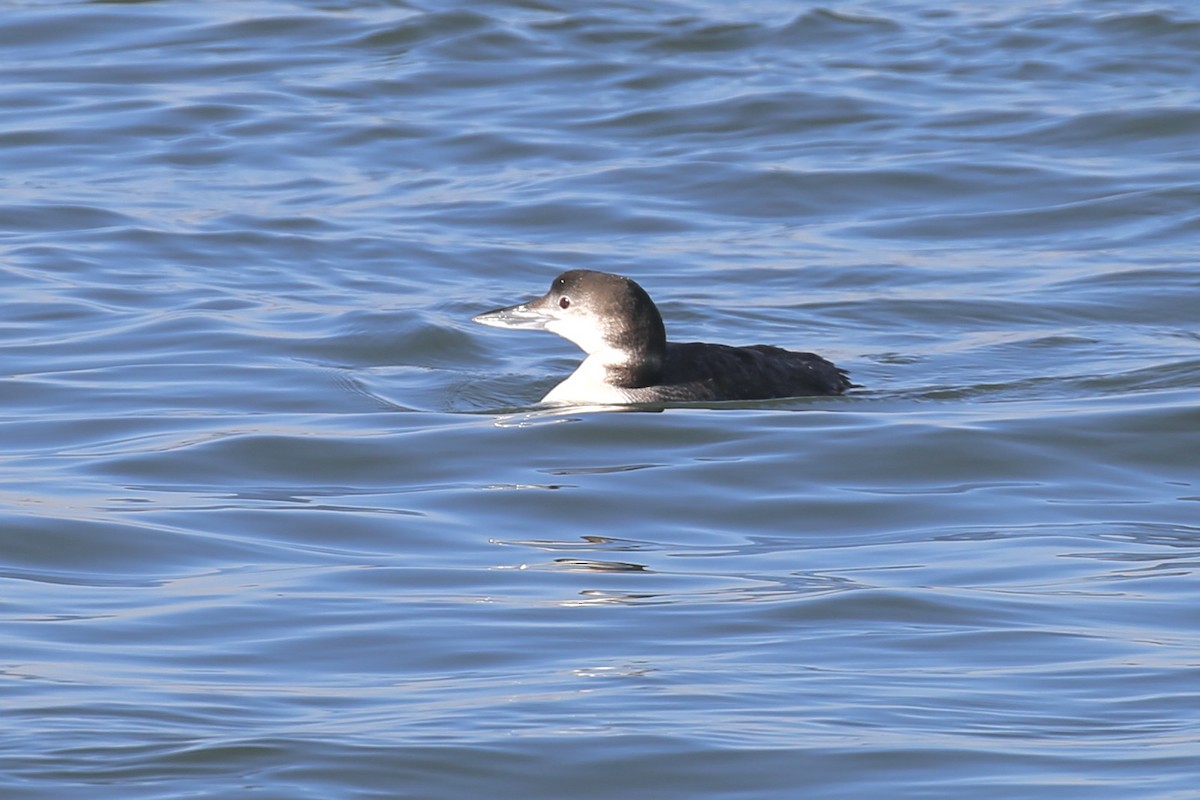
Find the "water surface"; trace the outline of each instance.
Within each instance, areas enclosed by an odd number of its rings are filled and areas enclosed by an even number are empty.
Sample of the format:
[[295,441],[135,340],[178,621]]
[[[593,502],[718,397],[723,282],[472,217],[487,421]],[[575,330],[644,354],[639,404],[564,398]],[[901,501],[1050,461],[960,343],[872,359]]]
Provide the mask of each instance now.
[[[19,798],[267,797],[1084,798],[1176,800],[1195,795],[1200,663],[1200,432],[1200,14],[1187,2],[958,3],[939,10],[905,0],[853,6],[693,0],[588,6],[560,2],[5,3],[0,18],[0,588],[0,796]],[[558,271],[575,266],[630,274],[655,296],[674,338],[814,349],[847,368],[861,388],[846,396],[640,413],[541,412],[535,403],[579,358],[556,336],[473,327],[471,314],[541,293]]]

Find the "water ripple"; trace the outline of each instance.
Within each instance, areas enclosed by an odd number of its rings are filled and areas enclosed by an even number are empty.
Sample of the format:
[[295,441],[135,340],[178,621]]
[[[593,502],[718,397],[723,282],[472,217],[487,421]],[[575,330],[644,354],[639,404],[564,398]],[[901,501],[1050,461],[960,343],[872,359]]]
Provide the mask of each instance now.
[[[559,0],[422,3],[9,4],[0,27],[0,158],[6,187],[0,215],[0,579],[0,677],[10,724],[0,736],[0,794],[27,797],[288,796],[752,797],[1029,796],[1162,800],[1194,795],[1199,341],[1195,234],[1200,228],[1200,20],[1190,3],[1019,2],[941,7],[889,0],[865,10],[683,0],[579,8]],[[534,294],[569,266],[630,273],[654,295],[674,339],[774,344],[829,355],[860,385],[845,397],[615,412],[536,407],[580,355],[556,337],[486,331],[468,322],[480,310]]]

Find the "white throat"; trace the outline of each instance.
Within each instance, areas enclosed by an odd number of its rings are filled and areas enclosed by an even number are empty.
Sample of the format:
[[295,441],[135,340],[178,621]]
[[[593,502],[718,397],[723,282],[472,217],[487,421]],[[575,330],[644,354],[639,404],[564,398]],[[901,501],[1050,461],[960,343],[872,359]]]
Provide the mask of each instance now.
[[605,361],[600,358],[601,354],[587,356],[570,376],[556,386],[542,399],[543,403],[574,405],[620,404],[630,402],[625,389],[607,383],[608,370]]
[[571,316],[559,318],[547,323],[545,329],[571,341],[590,357],[602,356],[606,363],[621,363],[623,357],[620,351],[613,349],[606,339],[606,323],[591,315],[573,314]]

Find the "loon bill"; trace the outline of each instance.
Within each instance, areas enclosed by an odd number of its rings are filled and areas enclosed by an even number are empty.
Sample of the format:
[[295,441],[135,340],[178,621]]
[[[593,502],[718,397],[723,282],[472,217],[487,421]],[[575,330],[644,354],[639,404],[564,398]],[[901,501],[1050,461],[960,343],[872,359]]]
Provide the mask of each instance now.
[[661,314],[647,293],[634,280],[614,274],[578,269],[559,274],[546,294],[528,302],[483,313],[472,318],[475,322],[493,327],[550,331],[575,343],[587,356],[577,369],[543,398],[542,403],[578,405],[755,400],[803,396],[843,394],[851,385],[846,372],[818,355],[765,345],[733,346],[719,344],[667,342]]

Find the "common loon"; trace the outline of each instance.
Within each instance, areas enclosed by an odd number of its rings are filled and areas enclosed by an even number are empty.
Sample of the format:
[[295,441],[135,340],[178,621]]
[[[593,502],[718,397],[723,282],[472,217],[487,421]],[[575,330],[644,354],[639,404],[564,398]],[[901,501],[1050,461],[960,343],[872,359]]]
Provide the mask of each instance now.
[[528,302],[483,313],[472,318],[475,322],[494,327],[551,331],[577,344],[587,355],[577,369],[543,398],[542,403],[578,405],[754,400],[812,395],[838,395],[851,386],[846,373],[818,355],[763,345],[740,347],[717,344],[667,342],[661,314],[647,293],[634,281],[624,276],[576,268],[557,276],[546,294]]

